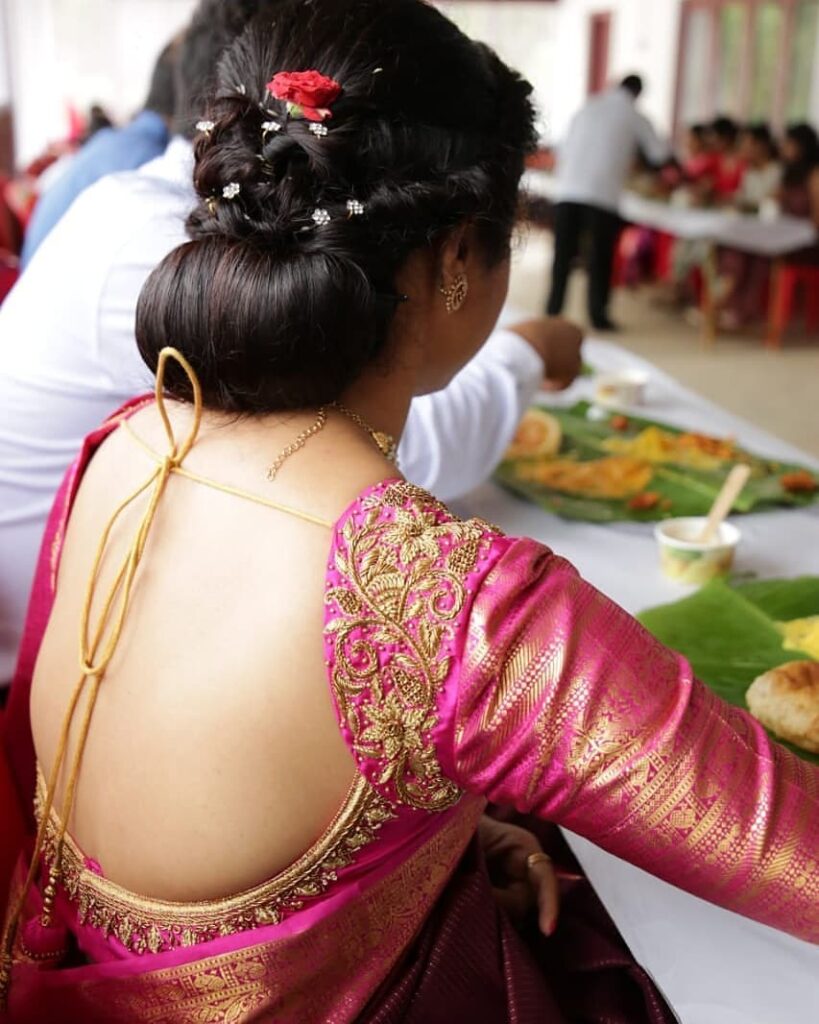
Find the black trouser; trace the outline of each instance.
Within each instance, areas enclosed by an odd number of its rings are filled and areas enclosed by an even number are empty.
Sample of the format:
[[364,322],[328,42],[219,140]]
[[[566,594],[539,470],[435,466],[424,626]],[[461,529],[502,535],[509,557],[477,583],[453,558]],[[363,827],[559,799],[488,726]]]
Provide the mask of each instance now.
[[573,265],[579,254],[584,234],[588,233],[590,240],[588,267],[589,277],[588,307],[591,320],[596,324],[607,320],[615,253],[622,222],[616,213],[596,206],[562,201],[554,207],[554,219],[555,251],[552,278],[552,288],[547,309],[549,316],[556,316],[562,313],[569,278]]

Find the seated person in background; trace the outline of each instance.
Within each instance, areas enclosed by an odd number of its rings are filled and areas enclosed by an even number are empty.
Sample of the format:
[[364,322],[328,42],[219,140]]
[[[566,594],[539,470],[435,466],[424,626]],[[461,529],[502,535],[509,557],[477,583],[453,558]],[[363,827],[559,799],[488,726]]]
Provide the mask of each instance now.
[[[11,679],[35,563],[48,513],[63,475],[81,447],[84,436],[125,401],[153,384],[135,346],[134,331],[137,299],[147,277],[169,252],[186,240],[185,220],[197,201],[192,182],[193,151],[190,139],[177,135],[160,158],[131,173],[109,176],[81,194],[0,308],[0,336],[10,342],[0,345],[0,578],[0,688]],[[563,320],[541,319],[494,331],[488,343],[443,393],[419,397],[413,404],[399,453],[402,470],[412,482],[433,489],[447,500],[467,492],[489,477],[511,440],[522,415],[546,377],[552,387],[567,387],[580,371],[582,334]],[[180,118],[193,135],[202,110],[195,113],[224,48],[244,27],[253,11],[272,18],[283,0],[203,0],[181,45],[178,72]]]
[[174,40],[163,51],[156,63],[148,96],[142,111],[125,128],[101,127],[93,132],[87,142],[71,159],[70,164],[55,182],[39,198],[27,227],[21,258],[21,267],[26,267],[41,244],[80,194],[103,176],[116,172],[138,168],[163,153],[169,140],[169,131],[175,110],[175,67],[179,40]]
[[[486,799],[559,823],[683,889],[808,941],[819,942],[819,769],[773,743],[749,715],[725,704],[693,678],[690,668],[544,546],[455,516],[429,494],[406,483],[392,461],[413,397],[445,386],[483,344],[504,302],[523,159],[535,142],[531,89],[487,48],[469,41],[431,5],[419,0],[318,0],[281,4],[280,17],[258,19],[227,53],[196,149],[197,206],[189,218],[190,240],[169,254],[144,285],[137,316],[138,349],[157,378],[156,399],[133,403],[91,437],[55,509],[34,594],[27,653],[14,687],[26,695],[38,767],[40,841],[25,883],[20,874],[4,946],[3,974],[12,1021],[129,1024],[150,1006],[168,1022],[213,1019],[290,1022],[431,1020],[539,1022],[564,1019],[541,971],[553,958],[510,938],[496,914],[473,840]],[[23,772],[34,790],[34,751]]]
[[731,203],[740,188],[744,171],[744,165],[738,150],[739,127],[735,121],[728,117],[722,116],[715,119],[709,127],[709,147],[715,156],[715,163],[712,193],[712,200],[719,205]]
[[[683,207],[698,207],[710,205],[713,201],[719,159],[711,147],[712,138],[710,126],[702,124],[690,125],[686,135],[685,153],[677,188],[672,197],[672,204]],[[702,265],[707,256],[709,245],[701,240],[679,239],[674,240],[671,262],[671,279],[661,292],[658,298],[664,303],[679,307],[686,306],[694,300],[692,281],[693,272]]]
[[717,157],[711,148],[711,137],[708,124],[693,124],[687,129],[685,147],[685,156],[682,166],[683,182],[690,185],[698,183],[705,179],[712,179],[718,163]]
[[777,194],[782,181],[782,168],[776,143],[768,125],[762,123],[746,126],[740,135],[739,154],[745,166],[741,185],[735,201],[738,208],[743,211],[753,213],[758,212],[763,203]]
[[819,137],[811,124],[797,123],[788,126],[782,146],[783,172],[781,189],[778,196],[782,212],[788,215],[812,220],[819,231]]
[[[771,261],[764,257],[735,249],[721,248],[718,257],[719,273],[718,294],[721,327],[726,330],[738,329],[760,319],[766,313],[764,304],[770,275]],[[746,127],[741,134],[739,152],[745,166],[741,186],[734,199],[735,206],[744,213],[756,213],[767,200],[777,195],[782,178],[782,170],[775,141],[767,125],[760,124]]]

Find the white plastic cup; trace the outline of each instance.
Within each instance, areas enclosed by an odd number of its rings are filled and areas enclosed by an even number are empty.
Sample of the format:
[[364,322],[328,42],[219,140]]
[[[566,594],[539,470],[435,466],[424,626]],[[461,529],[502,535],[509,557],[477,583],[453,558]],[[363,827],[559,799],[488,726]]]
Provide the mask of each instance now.
[[697,540],[707,523],[707,517],[689,517],[668,520],[659,524],[655,530],[655,537],[658,543],[662,571],[666,577],[682,584],[701,586],[716,578],[728,575],[733,567],[737,548],[741,540],[741,531],[730,523],[722,523],[715,540],[706,545]]
[[649,379],[648,373],[640,370],[626,370],[621,372],[602,375],[596,379],[595,398],[596,404],[605,408],[616,409],[638,406],[643,404]]

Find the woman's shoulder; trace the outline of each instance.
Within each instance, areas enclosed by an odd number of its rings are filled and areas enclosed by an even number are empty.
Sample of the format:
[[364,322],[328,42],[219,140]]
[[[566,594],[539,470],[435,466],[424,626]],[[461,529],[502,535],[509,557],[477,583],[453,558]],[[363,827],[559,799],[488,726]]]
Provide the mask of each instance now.
[[[479,517],[464,519],[427,491],[398,477],[379,482],[362,491],[335,523],[327,587],[331,595],[337,595],[340,587],[354,586],[361,601],[378,611],[393,606],[386,597],[397,587],[404,593],[420,587],[429,589],[444,584],[454,603],[449,612],[453,618],[498,563],[523,559],[536,561],[552,556],[551,550],[533,539],[509,536],[500,528]],[[400,607],[408,614],[422,609],[416,600]]]
[[447,743],[442,740],[456,700],[460,668],[477,596],[489,592],[502,598],[507,586],[518,586],[517,569],[524,569],[523,559],[535,564],[546,549],[534,542],[506,537],[499,529],[479,519],[461,519],[427,492],[401,480],[388,480],[367,490],[337,523],[327,578],[325,621],[326,654],[339,723],[362,773],[393,806],[400,805],[427,813],[447,810],[462,795],[445,768]]
[[367,581],[380,574],[373,569],[385,570],[389,567],[407,580],[418,580],[430,573],[445,570],[454,576],[465,578],[475,571],[493,546],[507,540],[502,530],[480,518],[463,519],[426,490],[397,477],[379,482],[361,492],[337,521],[334,538],[335,565],[344,564],[346,573],[362,570]]

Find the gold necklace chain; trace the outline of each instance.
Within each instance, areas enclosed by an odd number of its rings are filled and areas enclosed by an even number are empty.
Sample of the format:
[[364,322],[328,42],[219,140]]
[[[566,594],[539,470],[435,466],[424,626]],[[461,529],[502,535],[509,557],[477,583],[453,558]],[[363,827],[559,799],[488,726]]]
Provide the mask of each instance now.
[[385,458],[394,463],[397,463],[397,442],[393,436],[385,432],[377,431],[368,424],[362,417],[339,402],[333,402],[331,407],[343,415],[370,436]]
[[[284,464],[290,457],[303,449],[309,440],[320,433],[328,422],[328,407],[321,407],[314,423],[300,434],[291,444],[284,448],[269,469],[267,475],[268,481],[273,482]],[[340,403],[335,402],[329,407],[338,412],[368,434],[385,458],[394,463],[397,462],[397,444],[393,436],[374,429],[359,415]]]
[[299,435],[296,440],[286,447],[282,451],[268,470],[267,477],[268,481],[273,482],[284,464],[291,456],[303,449],[308,441],[322,431],[326,425],[328,417],[327,407],[321,407],[319,411],[316,421]]

